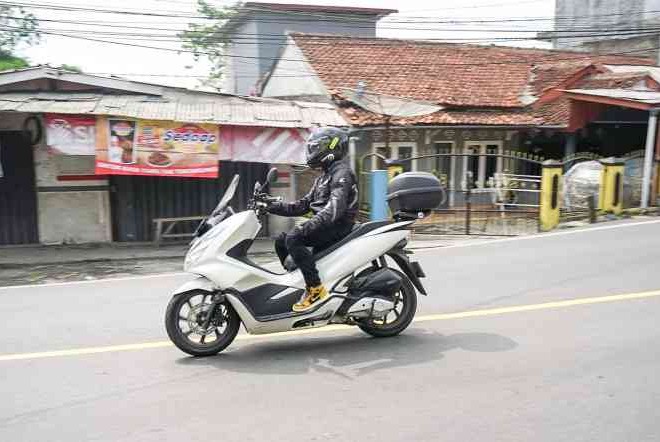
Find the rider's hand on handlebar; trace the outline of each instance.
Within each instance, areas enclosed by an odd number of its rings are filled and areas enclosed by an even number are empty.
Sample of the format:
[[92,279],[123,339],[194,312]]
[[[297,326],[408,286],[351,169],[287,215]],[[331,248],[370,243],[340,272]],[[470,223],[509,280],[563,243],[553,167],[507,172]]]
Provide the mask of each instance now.
[[282,201],[282,197],[274,197],[264,193],[258,193],[254,195],[254,208],[261,212],[268,212],[268,209],[273,205]]

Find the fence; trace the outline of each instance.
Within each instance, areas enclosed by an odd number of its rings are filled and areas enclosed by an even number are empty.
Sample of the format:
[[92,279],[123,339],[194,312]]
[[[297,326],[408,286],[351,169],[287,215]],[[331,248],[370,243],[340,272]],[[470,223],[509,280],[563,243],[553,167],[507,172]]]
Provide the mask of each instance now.
[[[437,163],[445,166],[434,169],[434,173],[439,177],[446,194],[443,203],[426,218],[415,223],[415,230],[420,233],[504,236],[518,235],[537,232],[539,228],[540,186],[541,181],[539,157],[508,152],[504,154],[446,153],[421,156],[398,161],[388,161],[378,154],[366,154],[360,161],[361,166],[365,165],[365,160],[371,156],[381,157],[389,166],[400,167],[407,162],[440,158],[450,159]],[[359,189],[361,196],[361,210],[365,213],[369,211],[371,174],[361,167]]]

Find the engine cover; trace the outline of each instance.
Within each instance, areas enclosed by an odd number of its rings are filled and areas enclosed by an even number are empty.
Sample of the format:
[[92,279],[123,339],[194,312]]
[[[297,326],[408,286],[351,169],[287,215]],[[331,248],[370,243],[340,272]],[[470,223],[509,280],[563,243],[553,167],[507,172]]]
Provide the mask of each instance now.
[[394,303],[385,299],[372,297],[364,297],[353,303],[349,308],[347,312],[347,316],[357,318],[382,318],[394,309]]

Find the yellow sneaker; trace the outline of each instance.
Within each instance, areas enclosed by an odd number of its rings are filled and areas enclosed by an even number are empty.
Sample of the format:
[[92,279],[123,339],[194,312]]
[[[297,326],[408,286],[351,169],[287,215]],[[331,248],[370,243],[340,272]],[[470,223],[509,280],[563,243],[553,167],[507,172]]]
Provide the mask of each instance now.
[[306,293],[298,303],[294,304],[292,308],[294,312],[303,312],[312,308],[315,303],[324,299],[329,295],[323,284],[315,287],[308,287]]

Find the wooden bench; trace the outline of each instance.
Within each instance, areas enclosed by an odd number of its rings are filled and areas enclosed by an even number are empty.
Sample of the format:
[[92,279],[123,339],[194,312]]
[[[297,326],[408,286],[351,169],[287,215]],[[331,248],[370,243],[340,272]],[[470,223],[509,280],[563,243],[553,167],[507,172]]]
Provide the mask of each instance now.
[[170,233],[178,223],[183,222],[197,221],[200,222],[206,218],[206,216],[190,216],[188,217],[157,218],[156,218],[151,221],[155,224],[154,237],[154,242],[157,246],[163,239],[172,238],[179,238],[192,237],[195,232],[185,233]]

